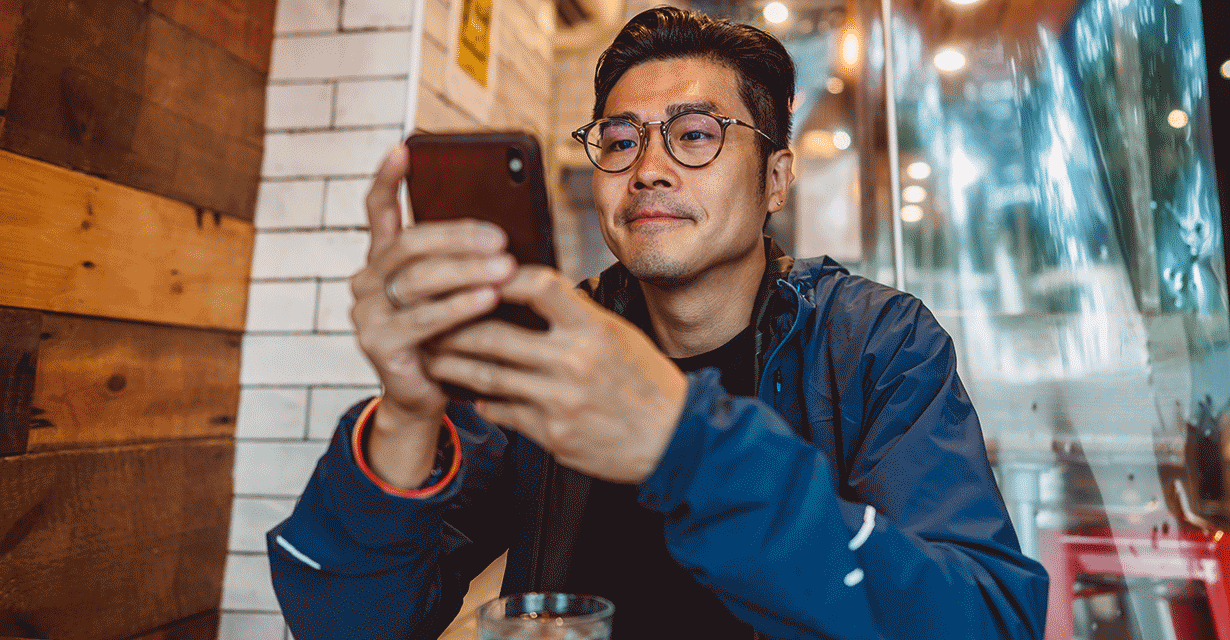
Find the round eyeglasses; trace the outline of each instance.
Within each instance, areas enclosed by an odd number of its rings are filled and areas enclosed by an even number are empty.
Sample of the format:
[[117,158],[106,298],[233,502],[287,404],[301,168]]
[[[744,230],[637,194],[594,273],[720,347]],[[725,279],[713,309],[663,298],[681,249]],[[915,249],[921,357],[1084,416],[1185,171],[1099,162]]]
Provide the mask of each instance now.
[[666,120],[637,123],[625,118],[604,118],[585,125],[572,133],[573,138],[584,145],[588,157],[597,168],[607,173],[617,173],[627,170],[641,157],[647,140],[648,127],[658,124],[669,155],[678,163],[688,168],[700,168],[712,162],[722,149],[727,128],[733,124],[748,127],[776,146],[771,137],[752,125],[736,119],[702,111],[684,111]]

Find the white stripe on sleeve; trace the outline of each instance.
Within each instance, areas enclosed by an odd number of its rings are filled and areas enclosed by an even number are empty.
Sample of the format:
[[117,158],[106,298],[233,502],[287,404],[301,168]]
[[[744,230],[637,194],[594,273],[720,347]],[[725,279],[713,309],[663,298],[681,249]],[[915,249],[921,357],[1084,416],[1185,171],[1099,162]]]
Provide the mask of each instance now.
[[872,505],[867,505],[864,514],[864,520],[860,529],[857,533],[850,541],[848,547],[852,551],[857,550],[869,537],[875,525],[875,509]]
[[276,539],[279,545],[297,559],[316,570],[321,570],[320,564],[301,552],[280,535]]

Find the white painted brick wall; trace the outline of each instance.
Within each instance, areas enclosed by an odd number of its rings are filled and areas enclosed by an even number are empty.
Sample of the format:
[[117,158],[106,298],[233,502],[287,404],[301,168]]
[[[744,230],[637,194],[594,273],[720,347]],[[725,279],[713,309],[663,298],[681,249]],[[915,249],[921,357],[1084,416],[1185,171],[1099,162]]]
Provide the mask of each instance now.
[[342,29],[365,29],[385,27],[409,27],[411,23],[412,8],[413,4],[410,0],[346,0],[342,16]]
[[270,71],[270,80],[355,78],[369,76],[405,76],[409,65],[409,30],[392,31],[299,35],[275,38]]
[[255,241],[252,272],[252,278],[292,278],[317,277],[332,278],[350,276],[362,266],[369,242],[366,231],[344,230],[322,230],[311,233],[272,231],[258,234]]
[[369,175],[373,173],[384,154],[402,139],[400,126],[370,129],[317,131],[298,133],[271,133],[266,135],[262,175],[267,178],[302,176],[357,175]]
[[275,34],[322,31],[334,31],[338,29],[340,0],[277,0],[277,6],[275,24]]
[[351,291],[351,282],[347,281],[329,281],[320,283],[320,294],[317,298],[316,315],[316,331],[350,331],[354,328],[351,324],[351,307],[355,301]]
[[268,559],[264,554],[247,554],[231,553],[227,559],[224,579],[222,604],[223,610],[250,610],[279,611],[277,600],[272,588],[270,570]]
[[250,285],[247,312],[247,331],[312,331],[316,302],[317,285],[314,281],[274,282],[254,282]]
[[326,188],[324,210],[324,227],[366,227],[367,223],[366,213],[363,202],[371,182],[369,178],[353,179],[340,178],[328,180]]
[[349,280],[321,282],[316,320],[316,330],[323,332],[343,332],[352,330],[352,324],[350,318],[350,311],[353,301]]
[[241,639],[266,640],[272,640],[283,639],[285,632],[285,626],[279,613],[223,613],[220,620],[219,636],[220,640]]
[[265,534],[278,523],[289,516],[294,506],[294,499],[262,498],[235,498],[232,507],[232,521],[229,548],[234,551],[262,553],[266,550]]
[[236,446],[235,490],[236,494],[295,497],[301,493],[319,458],[324,452],[326,442],[291,441],[283,442],[239,441]]
[[306,417],[308,392],[306,388],[257,388],[249,387],[241,390],[236,435],[239,439],[280,439],[295,440],[304,437],[304,425]]
[[326,127],[331,123],[334,97],[334,83],[309,83],[311,84],[277,85],[268,87],[266,98],[266,130],[301,128]]
[[255,222],[258,230],[319,227],[322,217],[322,197],[325,187],[325,181],[320,179],[281,181],[274,182],[266,181],[261,184],[258,193]]
[[406,82],[402,79],[393,80],[364,80],[338,82],[334,123],[339,126],[385,125],[390,124],[401,125],[404,120],[406,93]]
[[[272,590],[264,534],[288,515],[334,432],[338,417],[357,401],[379,393],[378,380],[355,342],[349,315],[351,300],[348,279],[364,263],[368,241],[363,200],[379,160],[403,135],[411,50],[412,0],[279,0],[267,97],[265,153],[255,221],[257,230],[240,380],[242,386],[236,436],[235,490],[219,640],[290,640]],[[506,111],[480,123],[448,101],[439,70],[446,61],[448,0],[426,0],[417,125],[427,131],[518,125],[542,134],[548,131],[551,58],[549,43],[553,6],[548,0],[502,0],[497,18],[511,33],[501,38],[500,66],[508,85],[500,91]]]
[[340,415],[359,401],[379,394],[380,390],[378,386],[368,387],[334,388],[317,388],[312,391],[309,407],[308,438],[314,440],[331,438]]
[[243,361],[241,367],[241,384],[248,385],[371,385],[378,384],[378,379],[351,335],[263,335],[250,333],[243,339]]

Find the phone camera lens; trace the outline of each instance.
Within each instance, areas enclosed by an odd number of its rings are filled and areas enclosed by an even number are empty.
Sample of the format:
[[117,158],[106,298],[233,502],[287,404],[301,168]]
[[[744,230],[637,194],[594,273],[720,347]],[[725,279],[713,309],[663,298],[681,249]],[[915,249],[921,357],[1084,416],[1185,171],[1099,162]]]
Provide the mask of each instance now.
[[525,162],[521,150],[511,145],[507,150],[507,165],[510,178],[514,184],[521,184],[525,178]]

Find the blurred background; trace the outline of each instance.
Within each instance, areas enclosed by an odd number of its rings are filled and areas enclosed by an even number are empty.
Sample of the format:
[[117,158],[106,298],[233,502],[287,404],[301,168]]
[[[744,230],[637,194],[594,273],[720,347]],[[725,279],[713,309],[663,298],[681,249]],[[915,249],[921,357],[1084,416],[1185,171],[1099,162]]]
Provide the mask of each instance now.
[[[589,186],[593,168],[568,133],[591,119],[593,63],[628,17],[654,4],[638,0],[0,0],[0,396],[0,637],[108,640],[289,639],[270,585],[263,533],[288,514],[345,407],[380,391],[350,331],[348,278],[363,262],[367,240],[362,198],[381,155],[409,133],[521,128],[538,136],[546,154],[560,267],[576,281],[613,263],[598,230]],[[1027,554],[1043,561],[1052,577],[1047,639],[1230,639],[1226,498],[1230,429],[1230,329],[1226,277],[1227,125],[1216,117],[1230,112],[1230,48],[1212,26],[1221,5],[1196,0],[698,0],[685,6],[761,27],[783,40],[798,70],[793,136],[798,181],[768,230],[790,254],[832,256],[852,271],[922,298],[957,342],[961,375],[978,411],[996,474]],[[496,595],[502,564],[481,575],[447,639],[473,638],[472,607]],[[486,43],[481,79],[456,64],[460,41]]]

